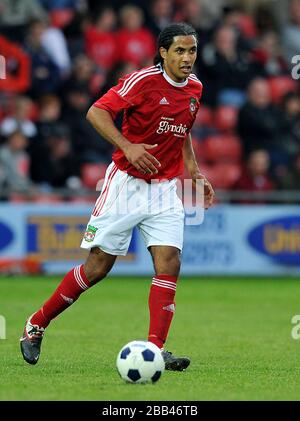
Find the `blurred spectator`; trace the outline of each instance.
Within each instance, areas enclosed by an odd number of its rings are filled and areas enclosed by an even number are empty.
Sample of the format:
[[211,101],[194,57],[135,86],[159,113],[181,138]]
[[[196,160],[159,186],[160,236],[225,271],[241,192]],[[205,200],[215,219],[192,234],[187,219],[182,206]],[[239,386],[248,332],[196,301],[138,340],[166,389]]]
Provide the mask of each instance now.
[[84,34],[85,30],[89,23],[88,12],[80,7],[75,12],[70,22],[63,27],[63,32],[67,40],[68,50],[72,59],[80,54],[85,54],[85,47]]
[[48,26],[45,22],[41,21],[40,20],[40,24],[43,28],[41,38],[41,44],[52,60],[59,69],[62,77],[66,77],[69,73],[71,68],[71,61],[66,40],[64,35],[61,29]]
[[[230,0],[197,0],[200,5],[201,9],[201,28],[209,30],[215,26],[219,21],[220,23],[225,7],[231,4],[233,2]],[[185,0],[176,0],[176,4],[182,8],[183,8],[185,4]]]
[[53,61],[43,46],[43,42],[42,39],[44,31],[44,23],[39,21],[35,21],[31,23],[25,43],[25,48],[31,58],[32,65],[31,78],[32,76],[30,94],[35,97],[43,93],[54,92],[59,86],[61,81],[59,68],[57,66]]
[[[240,178],[236,183],[234,187],[235,190],[242,190],[252,192],[258,192],[269,191],[273,190],[275,186],[273,182],[269,173],[270,163],[269,155],[267,151],[263,149],[258,149],[251,152],[248,157],[245,169],[244,169]],[[244,203],[261,203],[263,202],[255,200],[251,201],[247,199],[242,201]]]
[[239,50],[237,46],[237,36],[233,27],[226,26],[220,26],[215,33],[214,41],[204,46],[203,50],[199,54],[200,60],[199,60],[201,79],[203,74],[205,90],[207,92],[206,101],[214,105],[219,104],[237,106],[241,106],[245,100],[245,90],[249,82],[255,75],[255,69],[248,53]]
[[31,164],[31,177],[38,184],[51,187],[67,187],[69,182],[79,175],[79,169],[77,161],[73,153],[72,148],[69,130],[65,125],[57,125],[52,130],[40,149],[40,153],[43,152],[42,154],[33,154]]
[[106,78],[105,74],[100,72],[96,70],[96,65],[86,56],[80,53],[73,61],[73,67],[72,72],[70,77],[62,86],[61,93],[62,91],[63,98],[67,92],[73,88],[78,87],[82,89],[86,89],[89,95],[98,97],[101,87],[105,82]]
[[282,41],[284,54],[288,63],[290,63],[293,56],[299,54],[300,27],[300,0],[291,0],[289,3],[289,22],[282,27]]
[[0,190],[7,189],[10,191],[21,192],[27,191],[33,186],[28,176],[29,164],[29,157],[26,151],[28,140],[20,131],[16,131],[9,135],[4,145],[0,147]]
[[293,160],[292,165],[289,167],[287,172],[279,178],[278,177],[278,182],[279,186],[281,189],[290,190],[295,190],[299,191],[300,181],[300,152],[299,152],[294,156]]
[[75,154],[78,158],[80,164],[87,162],[111,162],[112,145],[108,142],[102,139],[86,119],[86,111],[91,104],[91,97],[87,91],[83,88],[74,86],[67,92],[66,101],[63,110],[63,119],[71,129],[71,136],[73,149]]
[[208,29],[207,25],[203,24],[203,17],[202,13],[203,11],[202,7],[203,7],[201,0],[187,0],[183,2],[180,11],[176,15],[176,21],[183,21],[191,25],[196,29],[199,41],[201,46],[207,43],[210,39],[212,35],[212,27]]
[[260,33],[272,31],[276,31],[277,33],[278,28],[278,24],[276,20],[274,8],[278,9],[278,5],[271,2],[262,0],[258,0],[254,8],[254,17],[259,34]]
[[297,154],[300,150],[300,97],[299,93],[289,92],[284,98],[282,106],[282,111],[280,114],[280,129],[281,139],[280,144],[284,145],[284,149],[289,153],[290,157]]
[[78,7],[79,7],[82,2],[82,0],[39,0],[39,1],[45,9],[49,11],[56,10],[70,9],[74,10]]
[[20,131],[25,137],[32,138],[37,134],[37,130],[35,125],[30,119],[30,114],[32,107],[32,102],[29,97],[23,96],[17,96],[14,101],[14,107],[13,114],[4,118],[1,124],[0,129],[1,135],[5,137],[9,136],[16,131]]
[[85,49],[88,57],[96,63],[101,68],[107,70],[113,67],[118,59],[117,44],[115,33],[113,31],[116,25],[117,18],[113,9],[109,7],[104,7],[97,14],[93,24],[87,27],[85,31]]
[[[39,117],[36,123],[38,133],[37,138],[31,145],[31,150],[34,149],[39,148],[39,145],[44,144],[47,138],[55,131],[57,126],[60,124],[61,110],[61,102],[58,96],[51,94],[45,94],[39,98],[38,102],[39,108]],[[39,153],[37,150],[37,157]]]
[[250,48],[251,44],[257,35],[257,30],[255,22],[252,15],[245,13],[242,9],[242,7],[237,4],[234,6],[226,7],[224,11],[223,23],[234,28],[239,37],[239,44],[245,48]]
[[141,67],[152,63],[156,48],[155,45],[155,38],[149,30],[143,26],[143,12],[139,7],[128,5],[121,8],[120,12],[121,28],[117,32],[117,39],[119,60],[132,63],[139,67]]
[[284,97],[279,115],[278,126],[278,132],[276,145],[272,148],[271,155],[272,164],[274,175],[279,181],[288,174],[291,166],[292,166],[294,158],[300,151],[300,97],[298,93],[290,92]]
[[269,86],[267,80],[260,78],[255,78],[250,84],[248,90],[248,97],[247,101],[240,110],[238,118],[238,131],[242,141],[244,151],[247,156],[252,150],[262,148],[270,152],[276,141],[276,137],[278,128],[278,113],[271,103]]
[[[135,65],[129,62],[118,62],[107,76],[105,83],[102,87],[100,94],[104,94],[113,86],[117,84],[120,78],[135,71],[136,69]],[[98,96],[97,100],[99,98],[99,94]]]
[[24,38],[26,34],[26,28],[29,22],[34,19],[38,19],[42,20],[47,18],[45,11],[38,0],[0,0],[0,32],[12,40],[22,43]]
[[258,41],[258,45],[253,51],[253,58],[261,67],[266,77],[273,76],[278,76],[290,73],[289,72],[289,66],[283,57],[279,38],[275,31],[270,31],[262,34]]
[[174,9],[173,0],[153,0],[150,6],[150,16],[147,25],[156,38],[162,30],[167,26],[172,23],[174,14]]

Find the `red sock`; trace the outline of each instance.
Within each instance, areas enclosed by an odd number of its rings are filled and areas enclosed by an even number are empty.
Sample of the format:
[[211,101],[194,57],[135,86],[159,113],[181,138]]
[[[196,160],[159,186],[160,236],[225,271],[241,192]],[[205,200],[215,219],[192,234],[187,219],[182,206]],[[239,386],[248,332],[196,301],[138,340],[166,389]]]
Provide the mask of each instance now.
[[53,294],[44,304],[41,309],[36,312],[31,318],[30,322],[39,326],[45,328],[49,325],[50,321],[62,312],[76,301],[82,292],[86,290],[91,286],[83,270],[83,265],[81,265],[76,267],[66,274],[62,281]]
[[170,326],[175,310],[175,304],[174,300],[176,289],[177,278],[175,276],[165,275],[158,275],[153,278],[149,298],[150,322],[148,340],[156,345],[160,348],[162,348],[166,340]]

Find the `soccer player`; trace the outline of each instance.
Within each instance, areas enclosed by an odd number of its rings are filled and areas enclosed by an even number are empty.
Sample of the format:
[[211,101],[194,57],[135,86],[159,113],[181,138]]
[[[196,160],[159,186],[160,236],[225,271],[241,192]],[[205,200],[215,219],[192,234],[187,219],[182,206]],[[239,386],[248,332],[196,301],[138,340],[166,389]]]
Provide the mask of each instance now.
[[[120,79],[119,83],[93,104],[86,117],[99,134],[116,147],[112,162],[108,167],[100,196],[97,200],[81,244],[82,248],[91,250],[85,263],[74,268],[67,274],[53,294],[40,309],[27,319],[21,341],[21,351],[25,361],[31,364],[37,364],[44,332],[51,320],[77,300],[80,294],[106,277],[113,266],[118,255],[126,255],[129,246],[133,228],[138,227],[152,256],[155,272],[149,294],[150,325],[147,339],[161,348],[167,370],[182,371],[190,365],[190,358],[178,357],[167,351],[164,346],[175,310],[175,292],[180,269],[180,257],[183,240],[184,216],[183,205],[176,192],[176,177],[182,174],[184,163],[193,180],[202,179],[204,187],[204,205],[206,209],[212,204],[214,193],[212,186],[200,172],[193,150],[190,133],[197,112],[202,91],[202,84],[192,72],[197,53],[197,39],[195,29],[184,23],[176,23],[165,28],[160,34],[158,40],[158,49],[153,66],[136,71]],[[117,113],[124,111],[122,133],[115,127],[114,120]]]

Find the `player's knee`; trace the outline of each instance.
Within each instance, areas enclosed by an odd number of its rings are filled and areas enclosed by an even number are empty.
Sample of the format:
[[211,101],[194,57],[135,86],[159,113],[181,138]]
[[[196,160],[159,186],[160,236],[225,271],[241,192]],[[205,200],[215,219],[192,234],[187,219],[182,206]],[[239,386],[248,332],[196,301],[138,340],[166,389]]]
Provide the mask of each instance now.
[[156,269],[157,275],[161,274],[165,274],[173,276],[178,276],[180,269],[181,263],[179,255],[177,253],[167,256],[166,256],[162,259],[160,259],[160,262],[156,265]]
[[94,267],[88,266],[84,267],[84,270],[87,277],[89,281],[93,284],[98,282],[105,278],[111,269],[112,268],[106,265],[101,265],[98,267]]
[[93,284],[98,282],[105,278],[110,271],[114,263],[100,259],[92,262],[88,260],[84,266],[84,271],[89,281]]
[[97,248],[91,249],[91,251],[84,265],[84,271],[88,279],[92,284],[96,283],[105,278],[110,271],[116,259],[116,256],[109,255]]

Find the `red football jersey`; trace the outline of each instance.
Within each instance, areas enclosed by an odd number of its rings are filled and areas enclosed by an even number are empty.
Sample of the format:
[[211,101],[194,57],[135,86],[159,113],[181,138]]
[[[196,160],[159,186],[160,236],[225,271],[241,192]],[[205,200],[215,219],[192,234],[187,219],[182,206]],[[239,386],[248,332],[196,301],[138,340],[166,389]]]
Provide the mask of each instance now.
[[132,63],[136,66],[141,66],[145,63],[147,59],[155,54],[156,47],[155,38],[149,30],[145,28],[140,28],[139,30],[133,31],[124,28],[119,30],[116,34],[117,44],[119,46],[118,53],[120,62],[127,62]]
[[102,68],[106,69],[110,69],[119,59],[118,54],[118,46],[115,34],[112,32],[98,32],[95,28],[91,26],[85,32],[85,47],[88,57],[89,57]]
[[118,112],[124,110],[122,133],[130,142],[135,143],[158,144],[156,148],[147,151],[158,159],[162,166],[158,168],[158,174],[142,174],[131,164],[127,160],[122,150],[118,149],[113,153],[113,160],[118,168],[133,176],[147,180],[154,179],[170,179],[183,174],[183,158],[182,151],[183,143],[191,129],[197,113],[202,92],[202,84],[193,73],[183,83],[176,83],[162,70],[161,65],[156,65],[134,72],[120,79],[119,83],[102,96],[94,105],[109,112],[114,120]]

